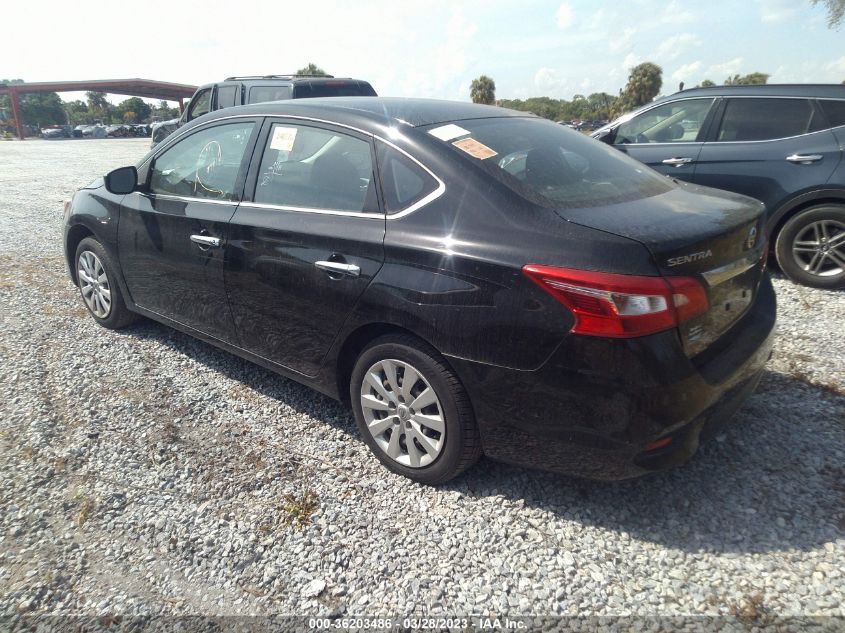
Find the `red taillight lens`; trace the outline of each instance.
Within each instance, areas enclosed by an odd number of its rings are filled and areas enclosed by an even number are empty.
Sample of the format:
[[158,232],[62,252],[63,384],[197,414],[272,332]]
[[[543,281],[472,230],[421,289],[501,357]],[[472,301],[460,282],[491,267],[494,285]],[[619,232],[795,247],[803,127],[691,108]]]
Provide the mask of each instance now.
[[522,270],[526,276],[570,310],[576,318],[572,333],[610,337],[635,337],[670,329],[706,311],[708,304],[705,290],[698,281],[690,277],[653,277],[626,275],[532,265],[525,265]]

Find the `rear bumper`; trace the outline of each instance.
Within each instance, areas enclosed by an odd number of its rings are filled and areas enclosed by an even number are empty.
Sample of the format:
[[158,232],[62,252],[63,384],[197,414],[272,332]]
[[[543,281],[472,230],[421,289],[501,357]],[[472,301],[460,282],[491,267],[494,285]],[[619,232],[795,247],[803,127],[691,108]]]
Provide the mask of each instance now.
[[[676,330],[634,339],[604,339],[570,335],[537,371],[520,371],[453,358],[449,359],[470,394],[481,433],[485,454],[491,458],[525,466],[596,479],[620,479],[634,477],[682,463],[694,455],[700,442],[726,423],[757,385],[773,347],[776,307],[774,291],[768,276],[764,277],[752,308],[716,343],[697,357],[687,359]],[[671,437],[669,444],[653,451],[645,451],[646,445]]]

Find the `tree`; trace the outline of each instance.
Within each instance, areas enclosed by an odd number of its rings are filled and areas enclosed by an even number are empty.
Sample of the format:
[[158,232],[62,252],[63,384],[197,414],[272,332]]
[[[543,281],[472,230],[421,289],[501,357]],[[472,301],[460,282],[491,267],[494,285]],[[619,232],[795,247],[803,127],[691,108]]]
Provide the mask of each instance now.
[[306,66],[296,71],[296,76],[306,76],[310,75],[315,76],[326,76],[328,75],[324,70],[313,63],[309,62]]
[[470,89],[470,95],[473,103],[478,103],[491,105],[495,103],[495,83],[492,78],[482,75],[472,81]]
[[662,68],[651,62],[644,62],[632,68],[629,75],[628,82],[623,92],[626,103],[631,108],[635,108],[650,102],[658,95],[662,86]]
[[724,85],[761,85],[766,84],[770,75],[759,72],[756,72],[743,76],[736,74],[732,77],[727,78],[724,83]]
[[813,5],[823,4],[827,10],[828,14],[828,28],[838,28],[842,23],[845,18],[845,0],[811,0]]
[[110,114],[111,104],[107,101],[105,93],[92,91],[90,91],[85,93],[88,104],[89,110],[92,116],[100,119],[107,123],[110,119]]
[[132,97],[121,102],[116,108],[117,112],[121,117],[124,122],[129,122],[125,114],[131,112],[133,115],[132,122],[141,122],[146,120],[151,116],[152,109],[148,104],[138,97]]
[[716,83],[708,79],[705,79],[701,82],[700,87],[709,87],[716,86]]

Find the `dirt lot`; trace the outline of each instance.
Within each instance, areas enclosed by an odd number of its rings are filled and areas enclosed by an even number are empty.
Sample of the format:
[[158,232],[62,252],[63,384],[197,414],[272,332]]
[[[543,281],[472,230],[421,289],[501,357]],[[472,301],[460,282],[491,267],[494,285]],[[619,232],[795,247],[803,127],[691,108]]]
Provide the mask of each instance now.
[[587,482],[485,462],[455,482],[436,489],[416,485],[383,470],[359,440],[349,411],[314,392],[163,326],[146,321],[121,332],[104,331],[89,318],[63,267],[60,239],[61,203],[77,188],[114,167],[134,162],[147,151],[147,139],[0,142],[0,380],[4,394],[0,411],[0,613],[147,614],[472,614],[734,614],[753,622],[780,615],[842,615],[845,588],[845,293],[803,289],[776,277],[781,319],[775,354],[759,390],[737,416],[736,423],[684,467],[636,481],[611,484]]

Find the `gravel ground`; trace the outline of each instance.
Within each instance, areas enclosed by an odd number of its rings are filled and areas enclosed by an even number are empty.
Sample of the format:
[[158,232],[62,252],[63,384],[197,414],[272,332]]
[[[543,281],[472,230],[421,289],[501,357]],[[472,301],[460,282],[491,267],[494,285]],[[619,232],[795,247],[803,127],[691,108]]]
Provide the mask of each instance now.
[[60,241],[61,203],[76,189],[113,167],[133,162],[146,152],[148,140],[109,140],[0,142],[0,351],[2,355],[0,425],[0,613],[105,614],[460,614],[496,612],[512,614],[639,614],[842,615],[845,598],[845,293],[806,289],[776,278],[781,318],[776,351],[763,382],[731,427],[682,468],[626,483],[592,483],[483,461],[460,480],[439,488],[422,487],[384,471],[357,437],[352,417],[342,406],[294,383],[149,320],[118,333],[99,328],[88,316],[63,267]]

